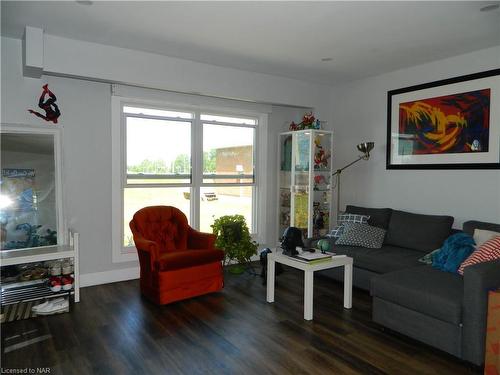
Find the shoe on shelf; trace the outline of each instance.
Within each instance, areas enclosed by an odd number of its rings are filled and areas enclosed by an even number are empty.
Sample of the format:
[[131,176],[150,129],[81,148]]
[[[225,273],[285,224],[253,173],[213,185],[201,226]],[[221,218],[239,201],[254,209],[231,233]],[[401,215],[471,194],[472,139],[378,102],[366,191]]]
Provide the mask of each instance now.
[[68,261],[62,263],[62,268],[61,268],[63,276],[64,275],[69,275],[73,272],[73,268],[70,262]]
[[73,288],[74,279],[70,276],[64,276],[61,278],[62,288],[64,290],[69,290]]
[[62,286],[62,282],[60,277],[59,277],[54,276],[49,279],[49,287],[52,292],[58,292],[61,290]]
[[38,315],[50,315],[58,313],[66,312],[68,310],[69,306],[69,300],[64,298],[60,299],[58,299],[50,301],[47,305],[37,310],[36,313]]
[[33,306],[32,309],[33,312],[36,312],[41,309],[45,309],[49,304],[56,302],[60,302],[64,300],[64,298],[62,297],[58,297],[60,298],[46,300],[46,301],[40,304]]
[[61,262],[55,261],[57,262],[52,263],[50,267],[50,275],[54,276],[58,276],[61,275],[62,269]]

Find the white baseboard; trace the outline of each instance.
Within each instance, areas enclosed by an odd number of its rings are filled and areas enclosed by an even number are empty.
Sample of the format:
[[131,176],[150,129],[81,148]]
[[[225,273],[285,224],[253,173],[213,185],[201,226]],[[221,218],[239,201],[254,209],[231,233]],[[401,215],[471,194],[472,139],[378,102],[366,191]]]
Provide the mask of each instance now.
[[134,267],[132,268],[128,268],[101,272],[82,274],[80,276],[80,287],[85,287],[103,284],[123,281],[135,279],[138,279],[140,274],[139,267]]

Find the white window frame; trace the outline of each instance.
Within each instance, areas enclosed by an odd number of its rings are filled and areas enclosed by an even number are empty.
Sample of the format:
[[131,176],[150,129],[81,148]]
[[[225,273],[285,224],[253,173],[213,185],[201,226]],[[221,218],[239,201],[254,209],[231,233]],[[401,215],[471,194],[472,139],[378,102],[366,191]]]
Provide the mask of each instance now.
[[[227,108],[209,105],[188,105],[172,102],[161,102],[131,98],[112,96],[112,117],[111,121],[112,141],[112,263],[138,261],[136,247],[123,247],[123,217],[124,189],[127,185],[126,160],[126,116],[123,112],[123,106],[139,106],[148,108],[186,112],[191,112],[195,115],[192,120],[182,119],[182,121],[191,121],[191,183],[173,184],[129,184],[130,187],[189,187],[191,191],[190,212],[190,225],[197,229],[200,223],[199,211],[200,189],[205,187],[226,186],[253,186],[252,209],[252,217],[253,239],[261,243],[266,242],[267,236],[267,229],[265,221],[267,194],[267,188],[264,177],[267,158],[268,140],[268,114],[244,109]],[[255,128],[254,137],[254,183],[203,183],[203,124],[214,124]],[[255,118],[258,124],[254,126],[250,125],[223,123],[212,121],[203,121],[199,118],[201,114],[208,114]],[[177,121],[180,119],[170,118]],[[143,116],[153,118],[154,116]]]

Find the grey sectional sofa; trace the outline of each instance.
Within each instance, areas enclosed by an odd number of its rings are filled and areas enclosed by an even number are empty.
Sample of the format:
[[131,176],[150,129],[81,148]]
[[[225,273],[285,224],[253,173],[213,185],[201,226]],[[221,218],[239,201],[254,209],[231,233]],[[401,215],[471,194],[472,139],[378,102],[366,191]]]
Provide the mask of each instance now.
[[[484,361],[484,348],[488,290],[500,287],[500,260],[474,265],[466,268],[463,276],[438,270],[417,261],[424,255],[440,247],[446,238],[457,230],[452,229],[453,218],[449,216],[423,215],[389,209],[379,209],[347,206],[346,212],[370,215],[369,224],[387,229],[384,246],[380,249],[369,249],[357,247],[333,245],[335,252],[353,257],[354,261],[353,282],[355,286],[370,291],[373,298],[372,318],[375,322],[447,352],[459,358],[480,366]],[[470,221],[463,224],[463,230],[471,235],[476,228],[492,230],[500,232],[500,224]],[[343,280],[343,272],[340,268],[322,272],[326,276],[339,280]],[[311,238],[308,245],[313,245],[315,241]]]

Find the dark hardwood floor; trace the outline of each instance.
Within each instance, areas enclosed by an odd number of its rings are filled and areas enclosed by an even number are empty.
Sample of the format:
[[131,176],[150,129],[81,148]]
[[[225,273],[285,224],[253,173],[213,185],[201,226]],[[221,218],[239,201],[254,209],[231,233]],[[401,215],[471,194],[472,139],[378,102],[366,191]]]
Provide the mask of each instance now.
[[[371,298],[367,292],[355,289],[353,295],[353,310],[346,310],[342,308],[343,292],[342,285],[323,277],[315,276],[314,305],[314,321],[303,321],[303,274],[299,271],[287,268],[285,273],[277,277],[275,303],[266,303],[266,291],[259,276],[226,274],[224,291],[165,306],[157,306],[140,297],[138,280],[84,288],[81,292],[81,300],[70,313],[2,324],[2,373],[8,368],[50,368],[51,374],[393,374],[464,374],[472,371],[467,365],[449,355],[399,335],[385,331],[371,321]],[[36,342],[15,350],[15,343],[31,339]]]

